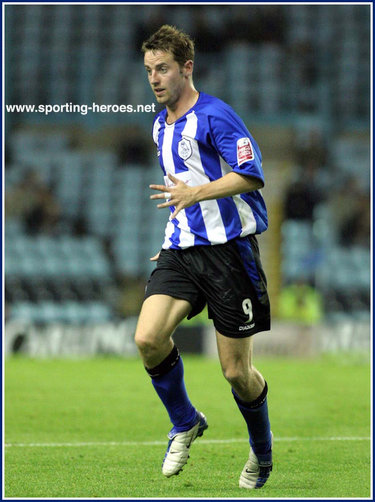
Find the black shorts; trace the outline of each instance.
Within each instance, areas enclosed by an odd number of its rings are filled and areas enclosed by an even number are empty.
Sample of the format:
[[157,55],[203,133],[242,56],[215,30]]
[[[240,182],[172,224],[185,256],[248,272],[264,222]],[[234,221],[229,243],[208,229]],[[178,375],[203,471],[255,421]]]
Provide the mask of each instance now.
[[146,287],[145,298],[155,294],[164,294],[175,298],[187,300],[192,306],[188,319],[193,317],[203,310],[207,303],[209,319],[212,319],[216,330],[223,335],[234,338],[244,338],[261,331],[266,331],[270,329],[270,305],[267,291],[266,278],[260,260],[258,244],[255,236],[251,235],[243,238],[238,238],[223,244],[208,246],[197,246],[181,250],[168,249],[161,250],[156,269],[152,272]]

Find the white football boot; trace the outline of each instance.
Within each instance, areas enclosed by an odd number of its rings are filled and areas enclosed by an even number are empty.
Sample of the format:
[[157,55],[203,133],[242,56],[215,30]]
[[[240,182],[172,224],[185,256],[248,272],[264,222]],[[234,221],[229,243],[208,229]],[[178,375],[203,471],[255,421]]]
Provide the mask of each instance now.
[[170,477],[173,475],[178,475],[182,470],[182,469],[187,462],[189,457],[189,452],[192,442],[198,437],[202,436],[204,431],[208,426],[206,418],[204,414],[198,411],[197,421],[195,425],[189,430],[182,432],[176,432],[173,427],[168,436],[169,440],[162,466],[162,472],[166,477]]
[[[250,450],[249,458],[244,467],[241,473],[239,481],[239,487],[249,489],[257,489],[262,488],[268,479],[269,475],[272,470],[272,452],[269,460],[259,460],[251,448]],[[273,435],[271,431],[271,450],[273,445]]]

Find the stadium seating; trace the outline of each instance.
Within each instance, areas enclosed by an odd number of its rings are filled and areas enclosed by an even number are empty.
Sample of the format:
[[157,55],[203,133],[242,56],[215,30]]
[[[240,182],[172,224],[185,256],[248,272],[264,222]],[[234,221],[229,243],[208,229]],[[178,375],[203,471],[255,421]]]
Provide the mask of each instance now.
[[[215,80],[226,98],[238,109],[273,116],[283,113],[298,112],[302,102],[308,96],[311,112],[333,110],[338,120],[348,121],[369,119],[369,111],[364,99],[370,92],[369,65],[370,37],[369,7],[348,5],[291,6],[285,5],[283,9],[285,22],[285,40],[282,44],[268,42],[253,44],[228,40],[224,58],[225,70],[221,72],[203,49],[199,53],[200,64],[215,65]],[[137,27],[152,15],[152,7],[56,5],[49,8],[48,17],[42,6],[15,6],[7,9],[6,20],[9,27],[6,33],[13,41],[8,45],[9,57],[18,61],[9,68],[9,102],[13,95],[19,102],[42,103],[38,96],[47,96],[50,103],[72,102],[83,103],[97,102],[118,103],[125,102],[140,103],[149,102],[151,95],[142,68],[135,60],[137,48],[132,49]],[[216,31],[231,24],[236,12],[212,7],[213,15],[207,17]],[[180,6],[172,11],[172,19],[188,28],[194,25],[191,9]],[[306,53],[298,52],[308,45],[311,51],[316,81],[304,77],[298,70],[307,60]],[[110,120],[122,122],[119,114],[111,118],[104,115],[95,117],[96,124]],[[51,42],[48,46],[42,44],[47,32]],[[36,78],[42,71],[49,77],[42,80]],[[41,121],[49,119],[40,115],[33,119]],[[64,114],[60,114],[53,120],[64,120]],[[81,30],[74,30],[78,23]]]
[[[25,114],[20,128],[16,114],[8,114],[6,124],[10,160],[5,171],[6,194],[21,182],[28,171],[34,170],[48,187],[52,187],[62,215],[53,235],[26,235],[23,223],[18,217],[7,216],[5,224],[5,259],[6,297],[10,307],[10,315],[35,321],[91,322],[116,316],[116,307],[106,299],[111,286],[122,276],[146,277],[155,265],[147,259],[156,254],[161,247],[168,211],[155,210],[156,201],[149,201],[148,184],[162,180],[154,166],[120,162],[112,148],[90,146],[84,150],[70,144],[76,139],[71,130],[72,125],[100,132],[103,125],[142,124],[149,135],[151,117],[147,114],[106,114],[86,115],[62,114]],[[197,87],[228,101],[248,123],[289,122],[298,133],[307,124],[318,124],[330,138],[331,163],[337,170],[322,175],[326,187],[331,187],[338,178],[355,172],[364,190],[370,187],[370,150],[366,133],[369,117],[369,71],[370,37],[369,6],[341,5],[301,5],[283,5],[285,28],[283,41],[238,41],[235,36],[225,41],[218,65],[218,55],[198,50]],[[124,5],[50,5],[9,5],[5,8],[7,59],[7,103],[152,103],[152,95],[135,44],[137,28],[152,17],[153,7]],[[282,281],[289,282],[303,278],[318,285],[325,295],[328,313],[352,310],[360,319],[369,303],[370,259],[368,250],[359,248],[341,249],[336,229],[326,205],[320,204],[311,223],[288,220],[281,227],[281,261]],[[173,7],[170,20],[187,28],[195,26],[192,8],[183,5]],[[213,15],[208,17],[217,30],[230,26],[236,10],[211,7]],[[76,236],[77,221],[83,222],[83,237]],[[343,293],[349,288],[353,293],[351,303]]]

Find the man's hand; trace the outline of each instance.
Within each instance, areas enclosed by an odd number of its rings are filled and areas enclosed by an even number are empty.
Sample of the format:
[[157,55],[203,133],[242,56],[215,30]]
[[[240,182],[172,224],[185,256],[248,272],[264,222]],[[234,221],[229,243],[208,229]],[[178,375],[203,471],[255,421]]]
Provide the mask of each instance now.
[[159,259],[160,253],[159,251],[157,254],[150,258],[150,261],[157,261]]
[[168,187],[164,185],[150,185],[150,189],[162,192],[162,193],[150,196],[150,199],[167,199],[166,202],[157,205],[158,208],[163,208],[173,206],[175,206],[175,210],[170,218],[174,219],[181,210],[194,205],[197,201],[194,187],[189,187],[188,185],[171,174],[168,174],[168,177],[175,185]]
[[167,199],[166,202],[157,205],[158,209],[171,206],[175,206],[175,210],[172,215],[173,220],[182,209],[189,207],[198,202],[228,197],[257,190],[263,187],[263,180],[249,175],[244,175],[234,172],[230,172],[222,177],[208,183],[191,187],[182,181],[170,174],[168,174],[169,179],[176,185],[169,187],[162,185],[150,185],[150,188],[162,192],[159,194],[150,196],[151,199]]

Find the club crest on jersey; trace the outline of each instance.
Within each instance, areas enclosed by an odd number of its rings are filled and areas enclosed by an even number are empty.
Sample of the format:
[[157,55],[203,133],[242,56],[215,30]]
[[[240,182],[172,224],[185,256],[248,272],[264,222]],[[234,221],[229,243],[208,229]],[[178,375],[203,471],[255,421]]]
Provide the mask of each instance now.
[[247,137],[242,138],[238,139],[237,144],[237,160],[238,166],[240,166],[245,162],[250,161],[254,159],[254,155],[253,150],[250,139]]
[[184,138],[179,141],[178,146],[178,154],[183,160],[187,160],[192,154],[192,147],[190,141]]

